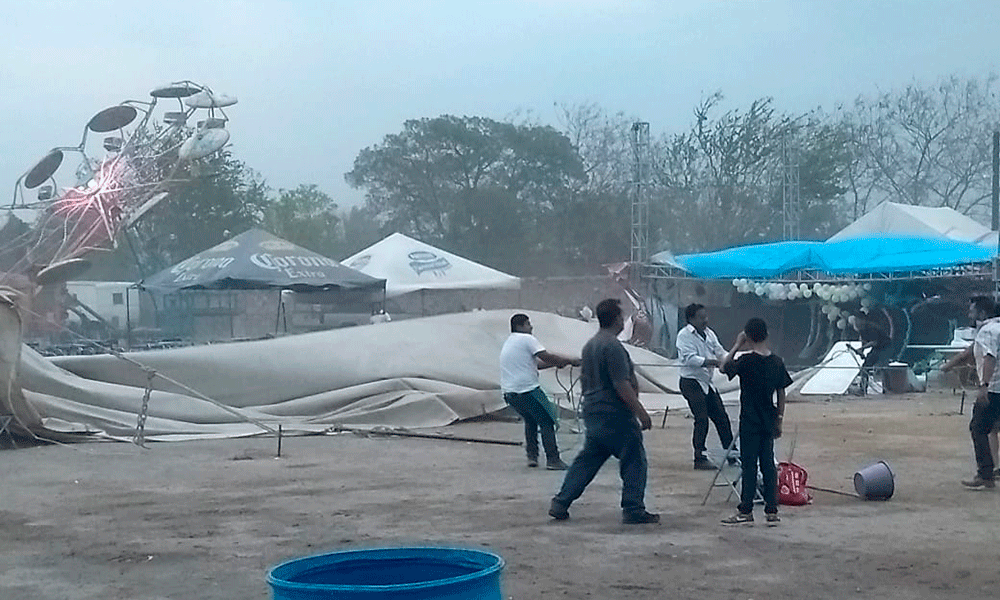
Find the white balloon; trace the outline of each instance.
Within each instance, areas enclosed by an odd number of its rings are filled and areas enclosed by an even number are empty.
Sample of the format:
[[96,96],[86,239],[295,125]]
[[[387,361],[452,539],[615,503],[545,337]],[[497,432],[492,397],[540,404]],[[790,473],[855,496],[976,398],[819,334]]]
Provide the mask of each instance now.
[[740,280],[734,278],[732,281],[733,286],[738,288],[740,285]]
[[806,298],[810,298],[813,294],[812,290],[808,289],[807,289],[802,292],[803,297]]
[[837,315],[828,312],[827,317],[830,322],[835,322],[837,319]]
[[843,319],[841,319],[837,321],[837,328],[842,330],[846,328],[847,322]]
[[831,306],[827,304],[823,304],[821,307],[821,311],[824,315],[829,314]]
[[873,288],[872,287],[871,283],[864,283],[863,286],[862,286],[865,291],[869,291]]

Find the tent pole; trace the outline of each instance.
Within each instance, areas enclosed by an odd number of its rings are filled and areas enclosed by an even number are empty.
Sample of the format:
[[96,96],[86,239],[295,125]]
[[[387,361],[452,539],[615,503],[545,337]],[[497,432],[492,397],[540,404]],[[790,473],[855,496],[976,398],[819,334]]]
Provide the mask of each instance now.
[[278,288],[277,293],[277,306],[275,326],[275,335],[279,334],[278,333],[279,327],[283,305],[282,294],[282,290]]
[[132,331],[130,319],[130,291],[134,286],[128,286],[125,290],[126,321],[126,329],[125,350],[131,350],[131,333]]
[[993,131],[992,158],[992,185],[991,190],[992,220],[991,227],[994,232],[998,232],[997,252],[998,256],[994,258],[993,273],[994,299],[1000,289],[1000,278],[997,271],[1000,266],[1000,130]]

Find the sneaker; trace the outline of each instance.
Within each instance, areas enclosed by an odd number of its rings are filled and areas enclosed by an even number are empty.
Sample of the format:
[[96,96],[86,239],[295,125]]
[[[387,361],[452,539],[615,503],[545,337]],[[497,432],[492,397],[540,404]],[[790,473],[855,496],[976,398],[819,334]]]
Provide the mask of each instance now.
[[696,459],[693,466],[694,470],[717,470],[717,467],[710,461],[706,458],[702,458],[700,459]]
[[991,489],[995,488],[995,483],[993,479],[984,479],[977,475],[971,480],[964,480],[960,483],[968,488],[977,489],[983,488],[987,489]]
[[556,520],[567,520],[570,516],[568,510],[568,508],[555,500],[552,500],[550,504],[550,508],[548,512],[549,516]]
[[629,512],[623,512],[622,521],[623,524],[652,524],[660,522],[660,515],[642,510],[643,511]]
[[546,470],[560,471],[566,470],[570,467],[560,459],[557,459],[553,461],[547,461]]
[[532,468],[537,468],[539,464],[537,459],[535,458],[529,458],[527,461],[527,467]]
[[753,525],[754,521],[754,516],[750,513],[745,514],[738,512],[737,513],[727,518],[721,520],[721,524],[732,525],[744,524]]
[[766,516],[766,525],[769,527],[773,527],[778,526],[780,522],[780,518],[777,513],[767,513]]
[[728,458],[727,456],[727,461],[730,466],[736,466],[738,462],[738,458],[735,456],[729,456]]

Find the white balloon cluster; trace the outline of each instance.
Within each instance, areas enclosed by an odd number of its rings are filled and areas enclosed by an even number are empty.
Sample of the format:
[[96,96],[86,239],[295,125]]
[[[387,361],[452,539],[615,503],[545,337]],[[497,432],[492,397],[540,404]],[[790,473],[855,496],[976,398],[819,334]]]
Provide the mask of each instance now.
[[748,279],[734,279],[732,283],[740,293],[751,293],[773,300],[787,300],[808,299],[814,296],[823,301],[821,310],[828,320],[842,330],[849,325],[854,326],[856,317],[836,305],[859,300],[862,312],[868,313],[874,303],[867,293],[871,290],[871,283],[858,284],[854,283],[847,284],[805,283],[754,282]]

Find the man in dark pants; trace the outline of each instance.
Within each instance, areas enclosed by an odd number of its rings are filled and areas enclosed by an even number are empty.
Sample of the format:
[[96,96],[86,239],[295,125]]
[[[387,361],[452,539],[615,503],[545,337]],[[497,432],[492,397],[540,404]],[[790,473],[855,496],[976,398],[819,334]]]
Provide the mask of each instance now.
[[504,400],[518,412],[524,423],[528,467],[537,467],[539,454],[538,439],[540,430],[543,445],[546,455],[546,468],[550,470],[565,470],[568,466],[561,460],[555,436],[556,410],[539,385],[537,368],[560,367],[579,364],[579,360],[548,352],[532,334],[533,328],[528,316],[519,312],[510,318],[511,333],[501,349],[500,358],[500,382]]
[[977,466],[977,475],[972,479],[961,483],[967,487],[975,489],[982,488],[995,488],[994,462],[990,451],[988,436],[1000,416],[1000,373],[997,368],[997,358],[1000,353],[1000,320],[990,320],[983,324],[976,335],[974,344],[983,355],[982,368],[982,376],[970,424],[970,429]]
[[[713,422],[723,448],[728,449],[733,440],[731,424],[717,389],[712,382],[713,372],[726,352],[713,330],[708,327],[707,313],[703,305],[695,303],[686,306],[685,315],[688,325],[677,334],[676,345],[681,364],[679,388],[687,402],[694,418],[692,442],[694,453],[694,470],[713,470],[717,467],[710,462],[705,454],[709,420]],[[728,457],[730,464],[735,464],[735,457]]]
[[551,501],[549,515],[558,520],[568,519],[570,506],[583,492],[609,457],[614,456],[620,461],[622,522],[626,524],[659,523],[659,515],[647,512],[644,503],[647,467],[642,431],[651,428],[651,418],[638,400],[638,384],[631,359],[616,336],[625,328],[620,305],[618,299],[605,299],[597,305],[596,312],[601,330],[583,347],[581,379],[583,417],[586,429],[584,446],[569,468],[559,492]]

